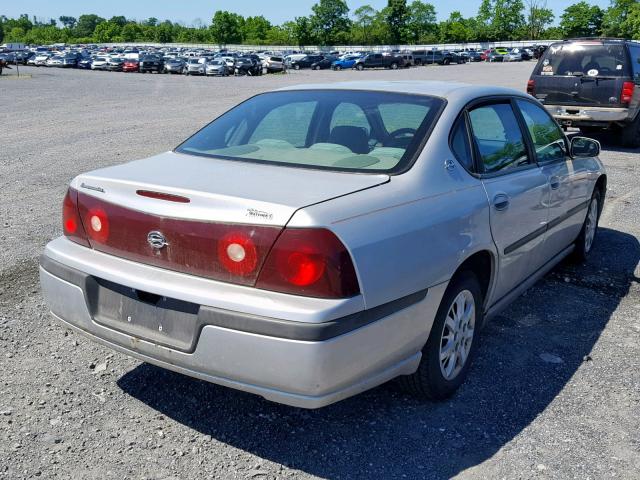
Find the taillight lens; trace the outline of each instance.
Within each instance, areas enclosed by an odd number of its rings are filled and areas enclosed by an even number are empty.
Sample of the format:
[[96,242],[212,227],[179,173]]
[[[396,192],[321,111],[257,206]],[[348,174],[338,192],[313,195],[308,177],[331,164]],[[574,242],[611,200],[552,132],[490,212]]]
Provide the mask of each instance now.
[[359,294],[359,286],[351,256],[339,239],[327,229],[285,229],[271,250],[259,275],[256,288],[300,295],[324,298],[346,298]]
[[223,236],[218,242],[217,252],[219,261],[226,270],[233,275],[246,276],[254,273],[258,264],[258,254],[256,245],[247,232],[239,231],[232,231]]
[[98,207],[89,209],[85,214],[84,223],[86,226],[86,231],[90,239],[97,241],[101,243],[105,243],[109,237],[109,219],[104,209]]
[[620,101],[624,104],[629,104],[631,103],[634,92],[635,86],[634,82],[624,82],[623,84]]
[[78,201],[78,193],[74,188],[69,188],[64,198],[63,205],[63,227],[64,235],[71,240],[82,245],[89,247],[88,240],[79,213],[77,201]]
[[535,80],[529,80],[527,84],[527,93],[533,96],[535,95]]

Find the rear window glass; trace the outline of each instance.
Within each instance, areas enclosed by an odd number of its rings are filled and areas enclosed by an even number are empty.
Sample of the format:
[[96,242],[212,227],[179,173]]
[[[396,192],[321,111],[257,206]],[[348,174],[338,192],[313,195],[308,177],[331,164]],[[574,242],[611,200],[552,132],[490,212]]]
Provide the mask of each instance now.
[[538,67],[538,74],[546,76],[589,76],[593,77],[604,76],[611,76],[616,77],[627,75],[628,66],[623,44],[581,43],[568,43],[550,46],[543,56],[543,60]]
[[435,97],[397,93],[338,90],[303,90],[297,91],[274,92],[258,95],[222,115],[177,148],[177,152],[242,161],[249,161],[336,170],[394,172],[413,159],[428,131],[435,121],[444,101]]

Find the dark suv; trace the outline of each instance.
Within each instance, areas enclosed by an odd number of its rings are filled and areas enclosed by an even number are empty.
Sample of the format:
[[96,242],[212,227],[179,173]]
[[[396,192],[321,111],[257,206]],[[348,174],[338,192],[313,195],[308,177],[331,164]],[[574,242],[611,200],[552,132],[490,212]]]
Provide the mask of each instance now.
[[139,67],[139,72],[142,73],[150,72],[163,73],[165,66],[164,58],[158,55],[147,55],[140,58]]
[[354,68],[361,71],[367,68],[385,68],[396,69],[404,66],[405,63],[403,58],[394,54],[388,54],[372,53],[359,58],[354,65]]
[[540,58],[527,85],[527,91],[543,103],[547,109],[561,125],[578,127],[587,134],[603,129],[611,129],[619,134],[622,144],[629,147],[640,147],[640,42],[612,39],[575,39],[552,44]]

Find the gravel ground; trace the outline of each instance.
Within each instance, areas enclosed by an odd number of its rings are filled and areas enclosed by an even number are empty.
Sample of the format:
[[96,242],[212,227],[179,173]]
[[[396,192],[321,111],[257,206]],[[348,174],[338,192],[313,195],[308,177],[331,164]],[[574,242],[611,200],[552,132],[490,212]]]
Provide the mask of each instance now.
[[76,173],[151,155],[171,148],[211,118],[254,93],[293,83],[367,78],[459,80],[524,88],[532,63],[426,67],[394,72],[299,72],[255,78],[203,78],[21,68],[26,78],[0,77],[2,133],[0,155],[0,478],[121,478],[176,479],[199,478],[560,478],[565,479],[640,478],[640,194],[640,154],[605,144],[602,156],[609,172],[609,190],[595,254],[587,266],[562,265],[539,282],[484,330],[478,357],[467,382],[448,403],[424,403],[404,394],[392,383],[318,411],[306,411],[274,404],[255,396],[201,382],[139,362],[103,348],[59,327],[49,316],[38,286],[37,259],[46,242],[61,233],[60,208],[66,185]]

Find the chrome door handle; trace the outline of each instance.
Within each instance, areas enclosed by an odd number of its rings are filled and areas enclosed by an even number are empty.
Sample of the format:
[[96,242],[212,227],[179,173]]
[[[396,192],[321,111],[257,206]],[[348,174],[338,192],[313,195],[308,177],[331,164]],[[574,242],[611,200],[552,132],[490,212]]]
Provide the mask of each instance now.
[[494,196],[493,203],[495,209],[501,211],[506,210],[509,206],[510,200],[509,202],[509,197],[505,194],[498,194]]

